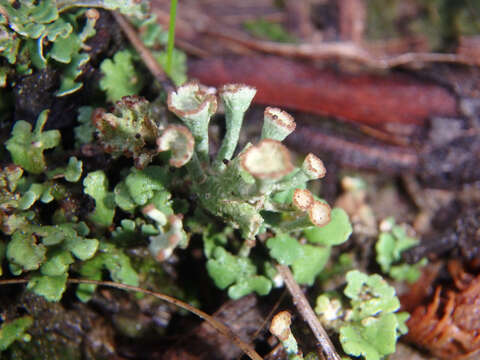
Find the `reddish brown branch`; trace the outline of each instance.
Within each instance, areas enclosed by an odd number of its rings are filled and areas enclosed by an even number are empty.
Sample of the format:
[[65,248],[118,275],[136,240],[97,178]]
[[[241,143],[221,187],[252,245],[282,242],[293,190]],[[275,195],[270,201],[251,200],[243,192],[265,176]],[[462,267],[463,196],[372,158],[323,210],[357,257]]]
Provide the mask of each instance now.
[[387,128],[393,124],[423,124],[425,119],[432,116],[455,116],[457,104],[455,97],[442,87],[425,81],[420,81],[410,76],[399,74],[391,74],[387,76],[373,75],[357,75],[343,74],[280,58],[255,56],[256,57],[214,58],[192,62],[189,67],[189,75],[208,85],[217,86],[227,83],[245,83],[257,88],[257,94],[254,100],[258,103],[273,105],[324,115],[329,115],[368,125],[374,125],[378,128]]

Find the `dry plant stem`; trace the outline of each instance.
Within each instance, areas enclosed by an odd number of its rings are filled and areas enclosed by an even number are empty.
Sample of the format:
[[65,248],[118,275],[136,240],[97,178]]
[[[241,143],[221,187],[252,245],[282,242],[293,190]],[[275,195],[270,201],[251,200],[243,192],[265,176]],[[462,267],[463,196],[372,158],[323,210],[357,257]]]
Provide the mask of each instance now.
[[[67,282],[71,284],[90,284],[138,292],[145,294],[150,295],[175,305],[188,311],[196,315],[207,322],[220,333],[225,336],[233,342],[249,356],[253,360],[262,360],[262,358],[253,348],[253,347],[242,340],[228,327],[210,315],[182,301],[170,296],[160,293],[133,286],[109,281],[101,281],[85,279],[68,279]],[[7,280],[0,280],[0,285],[17,284],[28,283],[29,279],[11,279]]]
[[331,59],[336,58],[352,60],[374,68],[387,69],[398,66],[413,63],[442,62],[457,63],[472,65],[480,65],[480,62],[476,59],[459,54],[445,53],[407,53],[399,55],[378,57],[372,56],[368,49],[349,41],[337,42],[331,42],[315,44],[301,44],[297,45],[276,43],[276,42],[254,40],[246,37],[213,30],[206,30],[205,32],[211,35],[238,43],[250,49],[276,55],[291,57],[314,59]]
[[[374,56],[369,48],[368,43],[362,46],[350,41],[328,42],[321,43],[285,44],[267,41],[256,40],[240,32],[213,20],[209,17],[197,12],[191,13],[183,11],[184,18],[177,19],[181,23],[185,33],[203,33],[211,36],[229,41],[245,49],[236,49],[237,52],[247,49],[281,56],[312,59],[344,59],[354,61],[374,68],[385,69],[413,63],[446,62],[480,66],[480,61],[474,57],[461,54],[447,53],[406,53],[398,55]],[[165,24],[169,14],[161,9],[155,9],[160,21]]]
[[[284,299],[287,294],[287,290],[284,290],[281,295],[263,321],[261,326],[250,336],[249,337],[250,340],[255,340],[260,334],[267,326],[267,325],[271,320],[273,316],[277,311]],[[243,355],[239,355],[236,359],[236,360],[240,360],[241,356]]]
[[292,274],[288,266],[277,264],[276,268],[282,277],[289,291],[293,298],[293,302],[297,309],[309,326],[320,345],[321,345],[323,353],[327,360],[341,360],[326,332],[322,326],[305,296],[297,283],[294,279]]
[[146,66],[154,77],[162,86],[166,92],[173,90],[174,88],[173,84],[169,80],[161,67],[148,48],[146,47],[138,36],[135,30],[125,18],[120,14],[116,12],[111,12],[116,21],[119,25],[127,37],[130,42],[139,54]]
[[250,338],[255,339],[259,336],[262,331],[270,321],[273,316],[277,311],[279,307],[283,301],[287,293],[286,291],[283,291],[281,295],[265,318],[262,324],[255,332]]

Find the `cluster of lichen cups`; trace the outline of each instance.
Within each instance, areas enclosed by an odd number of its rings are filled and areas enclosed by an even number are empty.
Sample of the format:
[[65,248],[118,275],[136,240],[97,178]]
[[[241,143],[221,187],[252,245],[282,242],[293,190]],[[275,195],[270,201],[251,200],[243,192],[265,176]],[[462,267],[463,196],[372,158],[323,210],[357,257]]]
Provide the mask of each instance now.
[[[170,131],[159,138],[158,143],[162,150],[172,149],[171,165],[177,166],[186,165],[191,174],[195,189],[204,207],[214,214],[238,226],[248,244],[253,245],[255,238],[263,222],[260,210],[285,211],[285,207],[275,202],[272,195],[286,190],[297,189],[293,198],[293,205],[299,216],[281,225],[283,231],[290,231],[306,227],[326,225],[329,221],[330,207],[325,203],[314,199],[312,194],[307,190],[303,190],[307,181],[322,178],[325,174],[325,168],[321,160],[312,154],[308,154],[300,168],[295,168],[291,161],[288,149],[281,143],[295,128],[295,122],[289,114],[276,108],[266,107],[264,114],[264,120],[260,142],[255,145],[249,143],[233,158],[238,142],[244,116],[256,92],[254,88],[245,85],[233,84],[223,86],[219,91],[225,110],[226,132],[222,143],[211,165],[209,154],[208,127],[210,119],[217,109],[217,98],[196,82],[189,82],[168,95],[168,108],[182,120],[188,129],[179,126],[166,128]],[[195,145],[191,146],[193,137]]]
[[[289,114],[277,108],[266,107],[261,138],[256,146],[249,143],[234,158],[245,113],[257,90],[247,85],[231,84],[223,86],[219,92],[225,110],[226,132],[216,156],[211,161],[209,150],[209,123],[217,108],[217,97],[209,89],[195,82],[189,82],[168,94],[168,109],[180,118],[184,125],[161,123],[149,115],[148,102],[138,97],[125,97],[117,104],[113,114],[101,111],[94,115],[94,122],[99,132],[99,138],[106,151],[114,156],[129,155],[134,158],[136,167],[144,168],[158,152],[170,151],[169,165],[175,167],[186,167],[192,183],[192,192],[198,195],[199,202],[207,211],[240,229],[247,245],[242,253],[248,253],[248,249],[254,245],[256,236],[264,223],[261,211],[289,212],[289,215],[275,231],[289,232],[313,226],[322,226],[328,223],[330,216],[330,207],[324,202],[315,199],[305,188],[307,181],[322,178],[326,172],[322,161],[313,154],[308,154],[299,169],[292,164],[289,151],[281,142],[295,129],[295,122]],[[275,194],[296,189],[295,195],[288,206],[274,200]],[[156,141],[156,147],[146,147]]]

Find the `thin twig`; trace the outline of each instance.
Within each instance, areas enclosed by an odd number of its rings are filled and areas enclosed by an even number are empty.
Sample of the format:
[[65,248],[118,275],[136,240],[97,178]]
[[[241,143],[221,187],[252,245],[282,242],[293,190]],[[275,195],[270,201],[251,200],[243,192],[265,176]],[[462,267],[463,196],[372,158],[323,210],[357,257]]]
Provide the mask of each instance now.
[[[254,350],[252,346],[248,344],[238,337],[231,329],[208,314],[180,300],[170,296],[138,287],[109,281],[101,281],[85,279],[68,279],[67,282],[71,284],[90,284],[138,292],[156,297],[157,298],[175,305],[188,311],[196,315],[207,322],[220,333],[228,338],[233,342],[249,356],[253,360],[262,360],[262,357]],[[10,279],[6,280],[0,280],[0,285],[17,284],[28,283],[29,279]]]
[[261,325],[250,338],[250,339],[254,340],[266,326],[267,324],[276,312],[280,305],[283,301],[287,293],[284,289],[281,295],[267,315]]
[[285,282],[286,286],[293,298],[293,302],[297,309],[309,326],[320,345],[321,345],[323,353],[328,360],[341,360],[326,332],[322,326],[305,296],[297,283],[294,279],[289,267],[284,265],[276,265],[276,268],[279,272]]
[[[284,290],[281,295],[265,318],[264,319],[260,327],[258,327],[254,334],[249,337],[250,340],[254,341],[257,337],[271,320],[272,319],[274,314],[276,313],[278,308],[283,301],[286,295],[287,295],[287,291],[285,290]],[[237,360],[240,359],[241,355],[237,356]]]
[[[351,41],[328,42],[316,43],[288,44],[254,39],[241,32],[213,20],[209,16],[195,12],[182,11],[183,19],[179,18],[185,33],[201,33],[240,45],[244,48],[265,53],[287,57],[311,59],[315,60],[344,59],[357,62],[373,68],[386,69],[402,65],[417,63],[442,62],[455,63],[480,66],[480,61],[474,57],[462,54],[448,53],[432,53],[414,52],[395,55],[373,55],[367,44],[361,45]],[[157,14],[162,15],[159,20],[167,19],[169,15],[160,9],[155,9]]]
[[457,63],[471,65],[480,65],[476,59],[461,54],[445,53],[407,53],[398,55],[378,57],[372,56],[368,49],[349,41],[335,42],[329,42],[314,44],[286,44],[267,41],[256,40],[243,36],[234,35],[225,31],[219,31],[211,29],[206,29],[205,33],[240,44],[250,49],[276,55],[290,57],[305,58],[317,60],[338,58],[351,60],[372,67],[382,69],[388,69],[394,67],[413,63],[444,62]]
[[135,30],[125,18],[120,14],[116,12],[112,12],[113,16],[127,37],[130,42],[139,54],[146,66],[154,77],[163,87],[166,92],[173,90],[174,86],[168,78],[163,70],[148,48],[144,45],[142,41],[138,36]]

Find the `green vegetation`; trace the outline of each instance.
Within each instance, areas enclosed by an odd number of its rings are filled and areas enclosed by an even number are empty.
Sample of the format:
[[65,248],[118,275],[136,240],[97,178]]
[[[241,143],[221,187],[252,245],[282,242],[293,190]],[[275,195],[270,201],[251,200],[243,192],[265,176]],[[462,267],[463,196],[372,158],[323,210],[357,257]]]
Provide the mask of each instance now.
[[261,18],[259,19],[251,20],[244,23],[245,29],[253,36],[264,40],[268,40],[278,42],[296,42],[297,40],[295,37],[288,33],[284,27],[277,23],[266,20],[266,19]]
[[47,119],[48,111],[43,111],[38,118],[34,131],[31,131],[31,125],[23,120],[16,122],[12,132],[12,137],[6,143],[6,147],[9,151],[14,162],[25,170],[34,174],[42,173],[45,170],[46,166],[43,154],[43,150],[54,148],[59,144],[60,138],[60,133],[58,130],[42,131]]
[[104,76],[100,82],[100,88],[106,92],[108,100],[113,102],[119,100],[124,96],[138,93],[142,87],[142,80],[140,76],[137,72],[133,64],[133,56],[131,52],[127,50],[116,52],[112,60],[108,59],[104,60],[101,65],[101,69]]
[[[64,96],[72,93],[82,88],[82,83],[77,81],[82,72],[82,68],[89,60],[89,56],[85,51],[85,42],[95,34],[95,24],[99,15],[96,9],[85,10],[81,1],[61,1],[48,0],[39,2],[30,0],[24,0],[17,2],[18,6],[14,6],[10,1],[2,0],[0,4],[3,10],[0,14],[0,55],[6,58],[11,67],[7,65],[0,67],[0,84],[7,85],[8,74],[14,73],[27,75],[36,70],[44,69],[48,65],[53,64],[62,69],[62,78],[60,87],[57,91],[57,96]],[[90,7],[101,7],[111,10],[117,9],[130,14],[135,13],[140,14],[140,6],[134,1],[117,2],[113,1],[92,1]],[[66,11],[76,7],[74,11]]]
[[378,360],[387,355],[395,352],[395,345],[398,337],[408,331],[405,322],[408,318],[408,313],[397,313],[400,304],[393,287],[389,286],[379,275],[375,274],[369,276],[356,270],[348,272],[346,276],[347,285],[343,293],[349,300],[344,302],[338,294],[322,294],[317,299],[316,312],[325,325],[338,331],[340,335],[340,341],[345,352],[350,355],[357,356],[362,356],[367,360]]
[[3,323],[0,329],[0,351],[6,350],[14,341],[18,340],[22,340],[26,342],[30,341],[30,335],[27,333],[25,333],[32,324],[34,320],[31,316],[25,316],[16,319],[10,322]]
[[[105,279],[136,286],[144,284],[177,249],[188,249],[192,239],[202,240],[206,270],[215,285],[235,300],[252,292],[266,296],[274,287],[283,286],[275,269],[277,263],[291,267],[296,282],[309,286],[328,275],[321,273],[329,262],[334,263],[330,274],[337,274],[353,264],[345,253],[332,260],[336,247],[346,242],[353,231],[345,210],[331,207],[307,189],[311,181],[323,178],[326,170],[318,157],[310,153],[299,163],[293,162],[289,149],[281,142],[295,130],[295,121],[288,113],[276,108],[266,107],[259,142],[238,146],[244,115],[257,91],[252,87],[236,84],[224,85],[217,96],[197,82],[186,82],[186,55],[172,47],[172,36],[167,50],[157,50],[167,44],[166,32],[160,29],[143,4],[132,1],[91,1],[87,10],[83,2],[19,0],[15,7],[9,0],[0,1],[0,85],[8,93],[21,76],[35,75],[47,69],[56,72],[61,79],[55,96],[67,96],[83,88],[81,77],[91,59],[86,42],[94,36],[99,14],[95,7],[124,12],[142,33],[142,38],[176,85],[182,85],[167,94],[145,80],[138,57],[127,45],[91,66],[101,78],[86,106],[76,106],[78,114],[74,131],[47,130],[48,108],[39,113],[35,126],[24,120],[16,121],[1,153],[6,155],[0,170],[0,257],[9,270],[7,274],[0,268],[2,276],[22,277],[28,280],[27,289],[51,302],[59,302],[64,295],[69,278],[100,280]],[[317,311],[340,335],[340,340],[346,353],[374,360],[393,352],[398,336],[405,332],[406,314],[396,314],[399,304],[394,291],[379,275],[369,276],[352,270],[346,276],[348,305],[326,295],[319,296]],[[418,266],[397,265],[401,252],[416,243],[394,225],[390,231],[381,235],[377,245],[378,261],[383,271],[396,279],[414,280],[418,273]],[[29,341],[26,331],[36,320],[28,315],[3,323],[0,332],[0,350],[4,350],[17,340]],[[220,101],[225,109],[226,134],[214,155],[209,147],[209,126]],[[95,285],[80,284],[75,295],[83,302],[90,301],[96,289]],[[289,330],[289,338],[283,340],[292,359],[300,359],[296,342]],[[147,261],[138,256],[138,249],[145,250]],[[152,89],[161,93],[146,98],[139,95],[151,95]],[[275,36],[287,36],[274,27]],[[72,145],[61,142],[73,138]]]
[[421,273],[420,268],[427,264],[427,259],[423,259],[417,263],[413,265],[403,263],[399,263],[401,260],[401,253],[406,250],[418,244],[418,240],[408,236],[407,235],[404,227],[395,224],[395,221],[392,217],[384,220],[380,226],[382,231],[376,244],[377,261],[381,268],[383,273],[387,274],[395,280],[406,281],[413,284],[419,277]]

